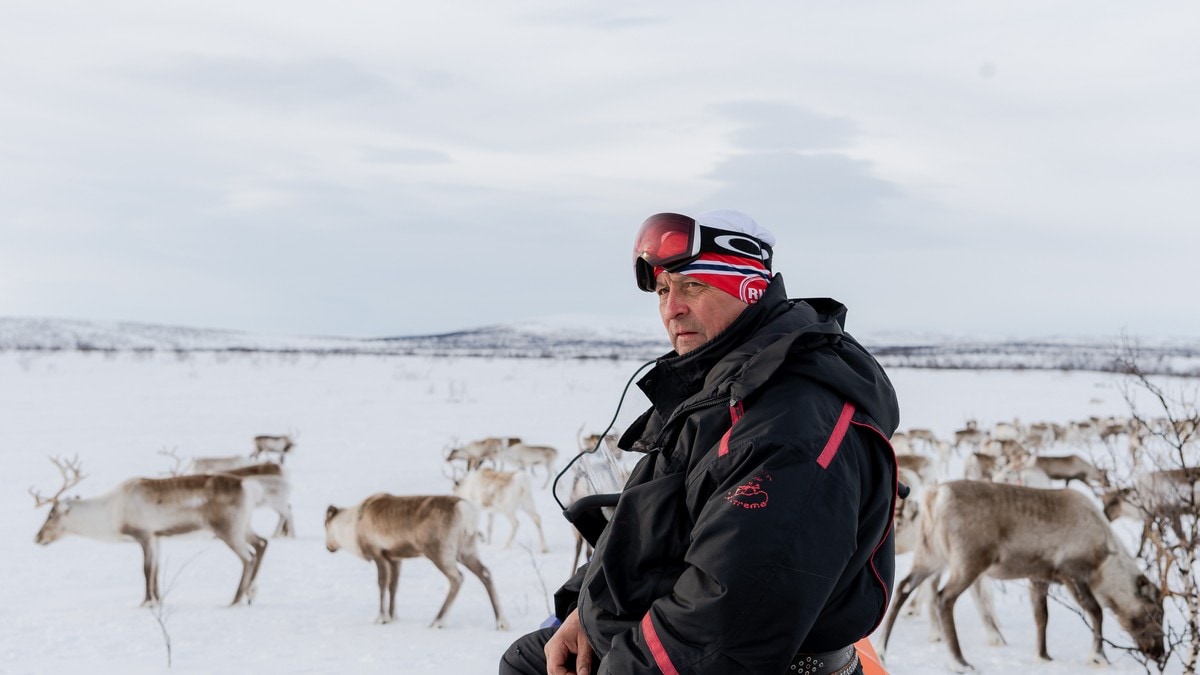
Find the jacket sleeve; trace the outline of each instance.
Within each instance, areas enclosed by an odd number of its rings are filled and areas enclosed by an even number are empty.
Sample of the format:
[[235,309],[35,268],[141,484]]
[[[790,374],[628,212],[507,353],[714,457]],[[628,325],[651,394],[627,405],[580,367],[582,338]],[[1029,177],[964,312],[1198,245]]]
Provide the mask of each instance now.
[[[801,644],[816,650],[834,649],[849,643],[814,646],[809,638],[827,602],[846,589],[839,585],[845,574],[859,574],[847,569],[861,548],[859,524],[862,492],[860,459],[871,450],[871,441],[849,428],[833,447],[798,448],[791,442],[763,437],[746,439],[716,460],[704,474],[707,486],[689,485],[689,507],[695,515],[683,571],[670,594],[657,599],[636,627],[615,637],[601,665],[600,673],[783,673]],[[880,596],[885,606],[887,589]]]

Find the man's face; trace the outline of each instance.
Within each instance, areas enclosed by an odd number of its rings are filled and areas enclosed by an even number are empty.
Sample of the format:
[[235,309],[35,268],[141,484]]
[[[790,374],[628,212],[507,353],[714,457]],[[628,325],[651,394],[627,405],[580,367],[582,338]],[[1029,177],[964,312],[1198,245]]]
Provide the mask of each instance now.
[[660,315],[675,351],[679,354],[685,354],[703,345],[730,325],[749,305],[731,295],[689,276],[663,271],[656,279],[656,293],[659,299]]

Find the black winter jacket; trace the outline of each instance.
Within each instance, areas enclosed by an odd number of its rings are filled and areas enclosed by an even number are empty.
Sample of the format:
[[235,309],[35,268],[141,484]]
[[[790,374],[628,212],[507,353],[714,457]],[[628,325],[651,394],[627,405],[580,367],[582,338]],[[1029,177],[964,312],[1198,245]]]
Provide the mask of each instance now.
[[623,434],[620,447],[646,453],[633,472],[588,565],[559,592],[561,615],[577,600],[582,626],[601,660],[599,673],[784,673],[795,653],[828,651],[851,644],[872,632],[884,615],[893,581],[894,555],[892,517],[896,493],[895,458],[888,441],[899,421],[895,392],[880,365],[842,329],[846,307],[830,299],[788,300],[781,276],[776,276],[762,299],[713,340],[687,355],[666,354],[638,384],[654,405]]

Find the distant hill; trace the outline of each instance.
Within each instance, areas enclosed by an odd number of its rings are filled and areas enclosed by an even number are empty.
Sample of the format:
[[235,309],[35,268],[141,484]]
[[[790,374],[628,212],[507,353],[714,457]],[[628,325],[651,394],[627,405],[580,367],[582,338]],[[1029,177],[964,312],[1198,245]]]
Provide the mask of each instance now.
[[[80,320],[0,317],[0,351],[56,352],[63,351],[118,353],[188,352],[453,356],[458,357],[581,358],[649,360],[671,349],[664,335],[643,325],[627,328],[613,328],[611,322],[579,320],[567,325],[532,322],[499,325],[435,335],[374,338],[271,336],[243,332],[125,322],[96,322]],[[1126,343],[1136,345],[1137,363],[1147,372],[1200,378],[1200,340],[1091,338],[991,339],[919,335],[857,336],[885,366],[945,369],[1011,369],[1119,371],[1118,358]]]

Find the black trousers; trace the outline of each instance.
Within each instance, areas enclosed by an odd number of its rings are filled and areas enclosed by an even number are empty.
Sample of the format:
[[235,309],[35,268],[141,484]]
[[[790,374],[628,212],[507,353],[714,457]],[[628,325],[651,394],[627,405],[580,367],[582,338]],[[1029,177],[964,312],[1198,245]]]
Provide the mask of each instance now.
[[547,665],[544,649],[546,644],[556,631],[556,627],[538,629],[515,640],[502,657],[499,664],[499,675],[546,675]]

